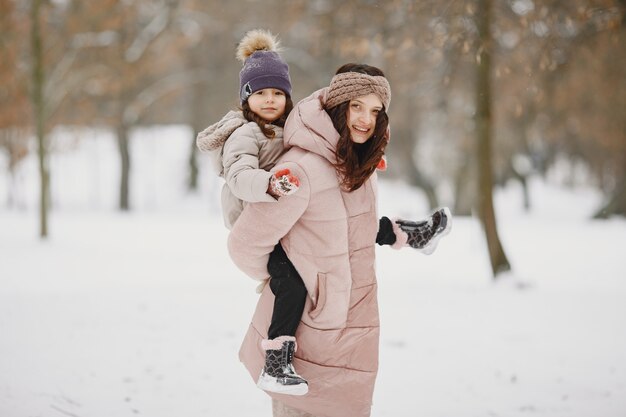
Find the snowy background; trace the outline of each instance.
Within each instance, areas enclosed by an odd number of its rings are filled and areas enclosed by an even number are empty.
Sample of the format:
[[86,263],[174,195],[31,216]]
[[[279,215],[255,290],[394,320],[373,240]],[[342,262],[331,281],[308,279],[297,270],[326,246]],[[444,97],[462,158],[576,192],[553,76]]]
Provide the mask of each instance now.
[[[25,161],[14,178],[0,176],[0,417],[114,417],[137,416],[160,417],[271,417],[269,397],[257,389],[237,357],[238,348],[256,303],[255,284],[232,265],[225,249],[227,233],[221,222],[218,198],[220,184],[204,166],[200,194],[190,196],[184,191],[185,169],[190,132],[180,128],[156,128],[137,131],[133,137],[132,212],[126,214],[115,211],[119,163],[111,134],[95,131],[57,131],[52,140],[56,150],[51,159],[53,203],[49,241],[37,239],[37,174],[34,156]],[[372,417],[489,417],[494,416],[625,417],[626,408],[626,220],[590,221],[601,195],[587,188],[566,189],[549,180],[534,179],[531,183],[532,211],[522,211],[522,192],[515,183],[495,194],[500,235],[515,275],[496,284],[492,282],[482,230],[474,218],[455,217],[452,231],[432,256],[380,247],[377,252],[381,320],[381,354]],[[380,214],[419,218],[429,212],[423,195],[396,182],[380,181]],[[3,202],[11,197],[18,205],[8,210]],[[0,173],[8,162],[0,155]]]

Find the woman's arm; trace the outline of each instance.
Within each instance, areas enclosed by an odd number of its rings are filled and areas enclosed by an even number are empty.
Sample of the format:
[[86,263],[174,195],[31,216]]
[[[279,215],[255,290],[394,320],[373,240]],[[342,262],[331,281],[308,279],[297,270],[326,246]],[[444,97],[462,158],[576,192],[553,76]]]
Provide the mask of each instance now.
[[240,199],[249,202],[275,202],[276,200],[267,193],[270,178],[272,174],[268,171],[259,168],[259,157],[260,147],[251,126],[246,124],[235,131],[225,143],[223,149],[223,159],[224,177],[228,186],[233,194]]
[[233,261],[241,270],[254,279],[261,280],[269,277],[267,266],[269,255],[281,238],[287,234],[305,211],[308,206],[310,197],[310,185],[308,177],[298,165],[290,162],[277,165],[274,170],[288,169],[300,179],[300,187],[297,192],[291,195],[282,197],[273,203],[260,202],[248,204],[236,222],[228,238],[228,247],[230,255]]

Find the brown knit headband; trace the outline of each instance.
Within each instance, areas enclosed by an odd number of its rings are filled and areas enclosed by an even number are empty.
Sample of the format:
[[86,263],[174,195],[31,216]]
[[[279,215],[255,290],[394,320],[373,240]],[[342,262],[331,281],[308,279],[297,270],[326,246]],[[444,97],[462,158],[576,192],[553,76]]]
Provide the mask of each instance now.
[[328,109],[347,101],[369,94],[375,94],[380,98],[384,105],[387,111],[389,107],[391,98],[391,91],[390,86],[386,78],[382,76],[369,76],[371,75],[355,72],[344,72],[336,75],[332,78],[327,95],[325,104]]

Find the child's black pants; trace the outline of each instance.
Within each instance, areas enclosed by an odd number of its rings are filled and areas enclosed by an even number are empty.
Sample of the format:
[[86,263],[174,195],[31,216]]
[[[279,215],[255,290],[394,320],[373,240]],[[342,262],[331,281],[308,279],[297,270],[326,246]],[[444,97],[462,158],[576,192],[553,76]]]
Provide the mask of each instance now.
[[278,243],[270,255],[268,263],[268,271],[271,277],[269,284],[272,291],[275,296],[274,308],[271,323],[268,332],[268,338],[273,339],[280,336],[294,336],[302,315],[304,307],[306,301],[307,291],[302,279],[284,251],[280,243]]

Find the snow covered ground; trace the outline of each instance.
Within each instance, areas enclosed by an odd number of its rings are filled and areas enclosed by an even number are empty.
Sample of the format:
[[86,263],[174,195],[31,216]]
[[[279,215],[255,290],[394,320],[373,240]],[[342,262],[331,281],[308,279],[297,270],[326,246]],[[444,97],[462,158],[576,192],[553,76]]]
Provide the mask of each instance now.
[[[256,303],[255,284],[232,265],[225,249],[226,232],[214,204],[219,187],[205,179],[202,196],[187,197],[182,190],[185,147],[150,141],[150,130],[134,142],[140,152],[133,170],[137,210],[126,215],[113,211],[115,190],[112,180],[116,167],[114,147],[106,137],[93,138],[74,150],[59,154],[52,162],[57,168],[55,200],[57,208],[51,218],[51,239],[39,242],[34,201],[36,180],[33,160],[25,163],[20,179],[26,210],[0,209],[0,417],[114,417],[137,416],[160,417],[270,417],[270,399],[256,388],[237,358],[237,351]],[[551,417],[626,417],[626,220],[593,221],[588,219],[599,202],[596,194],[587,190],[569,191],[534,180],[531,185],[533,208],[529,214],[521,210],[521,193],[514,185],[496,194],[500,237],[515,271],[515,278],[493,285],[480,225],[472,218],[455,218],[453,230],[432,256],[380,247],[377,252],[382,332],[380,370],[374,400],[373,417],[492,417],[540,416]],[[381,181],[380,214],[420,217],[427,211],[423,197],[400,184]],[[10,187],[5,179],[0,179],[0,199]]]

